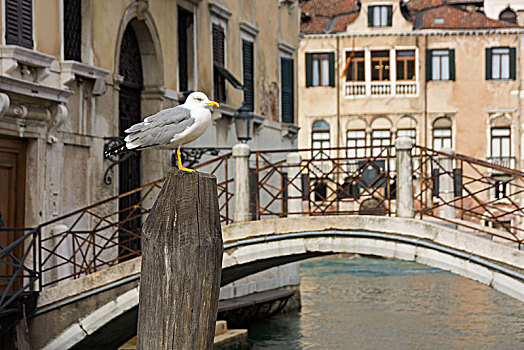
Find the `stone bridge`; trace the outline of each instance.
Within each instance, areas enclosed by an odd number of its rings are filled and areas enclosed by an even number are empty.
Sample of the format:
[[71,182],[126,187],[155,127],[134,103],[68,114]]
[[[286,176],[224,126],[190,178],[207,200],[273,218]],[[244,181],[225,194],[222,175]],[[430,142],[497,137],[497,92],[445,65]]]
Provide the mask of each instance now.
[[[273,219],[231,224],[223,227],[224,247],[222,285],[271,267],[316,256],[338,253],[364,254],[416,262],[448,271],[490,286],[524,302],[524,251],[516,249],[507,243],[495,241],[484,234],[472,230],[466,231],[444,222],[404,218],[372,216],[339,216],[316,216]],[[31,343],[38,349],[64,349],[113,348],[135,335],[139,294],[140,258],[135,258],[81,278],[65,282],[42,291],[38,300],[37,312],[30,322]]]

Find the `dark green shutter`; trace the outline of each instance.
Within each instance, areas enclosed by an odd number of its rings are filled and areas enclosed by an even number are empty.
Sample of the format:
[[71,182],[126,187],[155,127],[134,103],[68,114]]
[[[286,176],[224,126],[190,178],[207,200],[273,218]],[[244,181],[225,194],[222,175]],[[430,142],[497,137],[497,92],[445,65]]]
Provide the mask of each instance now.
[[253,43],[249,41],[242,40],[243,64],[243,83],[244,97],[244,101],[246,105],[250,111],[254,111],[254,72],[253,49]]
[[5,0],[5,19],[6,32],[5,37],[7,45],[16,45],[32,49],[33,45],[32,30],[33,15],[32,6],[32,0]]
[[426,81],[428,81],[432,80],[432,50],[426,50],[426,68],[425,66],[426,72]]
[[328,53],[329,67],[329,86],[334,87],[335,87],[335,64],[334,53]]
[[305,57],[306,65],[306,87],[311,87],[312,85],[312,54],[310,53],[306,53]]
[[373,20],[374,6],[369,6],[368,9],[368,25],[369,27],[373,27]]
[[294,123],[294,84],[293,63],[293,59],[287,58],[281,58],[281,104],[282,122],[289,123]]
[[387,6],[387,26],[390,27],[392,26],[392,6]]
[[510,79],[516,80],[516,49],[514,48],[509,48],[510,60]]
[[455,81],[455,53],[454,49],[450,49],[449,52],[449,79],[453,81]]
[[486,52],[485,56],[486,60],[486,80],[490,80],[491,78],[492,69],[491,50],[493,49],[487,48],[486,47]]

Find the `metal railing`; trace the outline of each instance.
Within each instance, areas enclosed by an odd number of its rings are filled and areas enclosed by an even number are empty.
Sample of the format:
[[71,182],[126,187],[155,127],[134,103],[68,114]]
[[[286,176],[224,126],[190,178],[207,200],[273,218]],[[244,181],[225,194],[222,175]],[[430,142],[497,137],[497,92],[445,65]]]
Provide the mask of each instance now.
[[[141,227],[153,204],[157,194],[163,185],[164,179],[160,179],[123,194],[112,197],[49,221],[31,229],[1,229],[0,234],[5,234],[10,231],[29,232],[5,247],[0,246],[0,282],[5,282],[0,285],[0,312],[25,291],[29,290],[38,291],[62,281],[78,278],[141,255]],[[231,224],[231,205],[233,177],[229,168],[231,152],[200,164],[194,168],[217,175],[217,187],[222,224]]]
[[5,310],[8,306],[25,292],[31,290],[36,282],[39,280],[41,275],[38,269],[36,260],[34,257],[39,237],[39,232],[38,228],[0,228],[0,234],[5,235],[10,234],[21,235],[20,237],[5,247],[0,244],[0,313]]
[[[428,216],[437,218],[464,228],[487,234],[491,237],[515,243],[516,247],[520,249],[524,246],[524,231],[522,227],[524,220],[524,208],[521,204],[524,197],[524,173],[519,171],[462,155],[445,153],[418,146],[415,146],[415,153],[418,160],[417,165],[414,169],[414,177],[418,179],[415,185],[414,202],[417,215],[421,218]],[[446,180],[449,184],[448,190],[442,188]]]
[[[249,173],[252,220],[280,217],[312,215],[349,215],[353,214],[394,215],[396,208],[396,152],[392,145],[342,148],[253,151],[250,157],[251,168]],[[0,275],[6,282],[0,298],[0,307],[4,307],[27,289],[40,290],[62,281],[74,279],[141,255],[140,237],[141,225],[150,210],[164,179],[160,179],[129,192],[115,196],[44,223],[33,229],[18,229],[25,234],[7,247],[1,247],[0,266],[10,273]],[[418,218],[432,217],[514,243],[519,248],[524,247],[523,236],[524,208],[520,205],[524,188],[524,173],[461,155],[452,155],[417,146],[412,153],[414,167],[413,182],[415,211]],[[234,179],[231,160],[232,154],[228,153],[196,166],[199,170],[216,175],[221,221],[223,225],[232,224]],[[290,152],[301,155],[296,164],[289,164],[287,157]],[[127,206],[122,206],[122,199],[129,200]],[[455,193],[450,197],[449,185]]]
[[[287,163],[285,157],[289,150],[256,151],[252,153],[255,165],[250,174],[254,179],[250,182],[255,186],[251,190],[251,206],[254,219],[274,217],[285,217],[289,215],[362,214],[393,215],[394,211],[392,204],[395,194],[394,152],[392,146],[370,146],[357,148],[301,149],[295,151],[303,155],[299,166],[293,166]],[[288,209],[289,200],[301,200],[300,208]],[[288,174],[290,168],[294,168],[292,175]],[[348,153],[355,155],[348,158]],[[297,195],[289,195],[293,191]]]

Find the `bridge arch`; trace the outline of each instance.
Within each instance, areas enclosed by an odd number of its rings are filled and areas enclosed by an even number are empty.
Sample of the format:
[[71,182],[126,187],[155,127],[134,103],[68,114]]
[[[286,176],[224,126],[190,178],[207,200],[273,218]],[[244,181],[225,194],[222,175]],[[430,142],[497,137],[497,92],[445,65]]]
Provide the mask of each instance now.
[[223,285],[271,267],[316,256],[340,253],[349,253],[364,254],[415,262],[447,271],[483,283],[524,302],[524,252],[497,242],[492,241],[469,232],[460,231],[448,226],[422,220],[388,217],[360,216],[337,216],[307,217],[267,220],[229,225],[223,228],[224,240],[225,241],[222,280]]

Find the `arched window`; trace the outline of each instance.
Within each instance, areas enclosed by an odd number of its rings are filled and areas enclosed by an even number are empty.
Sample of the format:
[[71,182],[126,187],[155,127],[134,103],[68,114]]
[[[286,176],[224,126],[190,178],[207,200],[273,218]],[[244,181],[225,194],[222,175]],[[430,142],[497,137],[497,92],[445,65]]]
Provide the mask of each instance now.
[[318,120],[313,124],[312,139],[312,148],[317,149],[324,149],[330,147],[330,128],[328,123],[322,120]]
[[501,20],[511,23],[517,23],[517,15],[515,11],[508,7],[500,13],[499,18]]
[[433,130],[432,134],[433,140],[433,149],[437,150],[441,150],[443,148],[452,148],[452,120],[446,117],[442,117],[437,119],[433,123]]
[[317,158],[324,159],[328,158],[328,151],[323,151],[330,148],[330,128],[328,123],[322,120],[314,122],[312,129],[312,148],[315,150],[312,157]]

